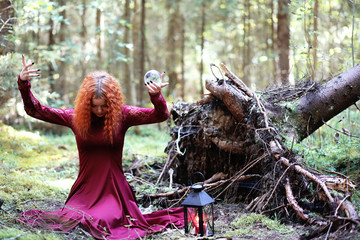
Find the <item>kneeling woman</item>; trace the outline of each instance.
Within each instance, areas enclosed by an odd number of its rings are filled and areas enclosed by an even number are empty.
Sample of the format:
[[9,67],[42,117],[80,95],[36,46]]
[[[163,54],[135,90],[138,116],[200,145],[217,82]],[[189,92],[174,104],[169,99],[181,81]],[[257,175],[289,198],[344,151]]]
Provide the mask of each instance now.
[[138,208],[134,194],[125,177],[122,166],[122,154],[125,134],[128,128],[135,125],[155,123],[163,121],[170,116],[164,99],[160,91],[166,84],[150,83],[146,85],[154,108],[145,108],[123,105],[123,97],[119,83],[110,75],[105,72],[94,72],[86,76],[80,88],[74,104],[74,109],[57,109],[44,106],[34,97],[30,90],[29,78],[38,76],[35,70],[30,69],[33,65],[30,60],[27,64],[23,56],[23,68],[18,78],[18,84],[27,114],[33,117],[44,121],[69,127],[75,133],[79,156],[79,174],[71,190],[63,208],[53,212],[47,212],[36,210],[31,210],[22,214],[21,220],[34,225],[38,225],[53,230],[69,231],[80,223],[95,237],[101,239],[136,239],[161,230],[172,224],[178,227],[183,227],[182,208],[178,208],[159,211],[143,215]]

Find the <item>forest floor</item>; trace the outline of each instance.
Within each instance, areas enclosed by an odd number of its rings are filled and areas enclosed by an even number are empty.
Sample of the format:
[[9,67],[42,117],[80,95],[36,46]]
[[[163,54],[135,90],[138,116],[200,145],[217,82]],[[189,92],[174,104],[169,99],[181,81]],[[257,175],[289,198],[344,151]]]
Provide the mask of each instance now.
[[[57,233],[35,228],[17,223],[15,219],[20,212],[32,209],[38,209],[46,211],[56,210],[62,207],[72,184],[77,176],[78,161],[76,146],[72,134],[65,134],[61,136],[43,135],[38,133],[15,129],[0,123],[0,199],[4,201],[0,210],[0,239],[83,239],[94,239],[91,235],[79,226],[67,233]],[[171,229],[143,238],[146,239],[261,239],[360,239],[359,229],[344,232],[324,233],[318,237],[310,235],[315,231],[315,227],[289,221],[284,222],[276,218],[245,211],[246,204],[240,203],[233,203],[217,202],[214,207],[215,213],[215,237],[196,237],[184,234],[184,229]],[[154,128],[144,128],[136,135],[134,129],[128,133],[124,150],[124,167],[128,181],[136,190],[136,194],[140,201],[143,194],[152,194],[169,191],[169,183],[166,179],[157,186],[155,184],[166,157],[164,149],[169,139],[168,133]],[[154,205],[143,207],[140,202],[140,209],[153,211],[162,209],[162,206]]]

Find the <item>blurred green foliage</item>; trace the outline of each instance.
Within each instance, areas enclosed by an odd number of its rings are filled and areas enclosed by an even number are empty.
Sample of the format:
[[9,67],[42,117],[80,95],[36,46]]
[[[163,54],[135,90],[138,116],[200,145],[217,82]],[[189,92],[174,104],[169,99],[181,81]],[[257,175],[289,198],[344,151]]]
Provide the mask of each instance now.
[[21,54],[17,53],[9,53],[5,55],[0,55],[0,109],[2,109],[3,108],[5,103],[18,94],[16,79],[21,69]]

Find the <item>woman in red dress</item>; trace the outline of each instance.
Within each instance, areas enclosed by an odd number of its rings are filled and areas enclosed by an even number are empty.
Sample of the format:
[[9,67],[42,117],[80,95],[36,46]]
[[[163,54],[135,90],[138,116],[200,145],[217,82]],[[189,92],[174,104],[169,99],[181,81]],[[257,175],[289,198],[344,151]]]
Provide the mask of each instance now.
[[33,95],[30,90],[31,86],[29,79],[38,76],[39,69],[31,70],[34,64],[30,61],[26,62],[23,55],[23,68],[18,78],[18,84],[27,114],[35,118],[48,122],[68,127],[73,131],[76,139],[79,156],[79,174],[62,209],[52,212],[47,212],[36,210],[31,210],[22,214],[21,221],[40,226],[53,230],[68,231],[80,224],[96,238],[103,239],[136,239],[161,230],[172,225],[179,227],[184,225],[182,208],[168,209],[146,214],[142,214],[139,209],[133,192],[124,175],[122,164],[122,153],[125,134],[128,128],[135,125],[155,123],[164,121],[170,116],[164,99],[160,91],[167,83],[158,84],[150,82],[146,85],[154,108],[145,108],[123,105],[123,97],[119,83],[110,75],[105,72],[94,72],[86,76],[80,88],[74,104],[74,109],[59,109],[43,106]]

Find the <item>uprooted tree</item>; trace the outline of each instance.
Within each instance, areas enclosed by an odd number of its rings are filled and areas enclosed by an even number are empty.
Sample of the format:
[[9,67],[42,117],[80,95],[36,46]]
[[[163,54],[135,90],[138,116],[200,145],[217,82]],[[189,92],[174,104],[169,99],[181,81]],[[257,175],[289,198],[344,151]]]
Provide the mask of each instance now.
[[[265,213],[275,212],[282,217],[301,219],[307,223],[319,225],[322,231],[334,230],[345,225],[346,227],[359,225],[358,215],[350,199],[355,186],[347,176],[334,172],[323,174],[304,165],[301,157],[285,145],[285,139],[300,142],[330,119],[359,100],[360,92],[360,64],[322,85],[320,83],[304,82],[291,87],[285,87],[275,90],[264,91],[260,94],[252,91],[237,77],[225,65],[221,64],[220,73],[224,73],[225,77],[206,80],[206,88],[211,92],[198,102],[190,104],[182,102],[175,103],[170,114],[175,124],[171,131],[172,138],[167,147],[168,158],[158,182],[165,176],[170,168],[174,169],[174,178],[176,182],[188,185],[193,173],[200,171],[206,176],[205,190],[218,200],[247,202],[247,210]],[[161,194],[152,197],[176,195],[180,200],[190,188],[186,187],[171,193]]]

